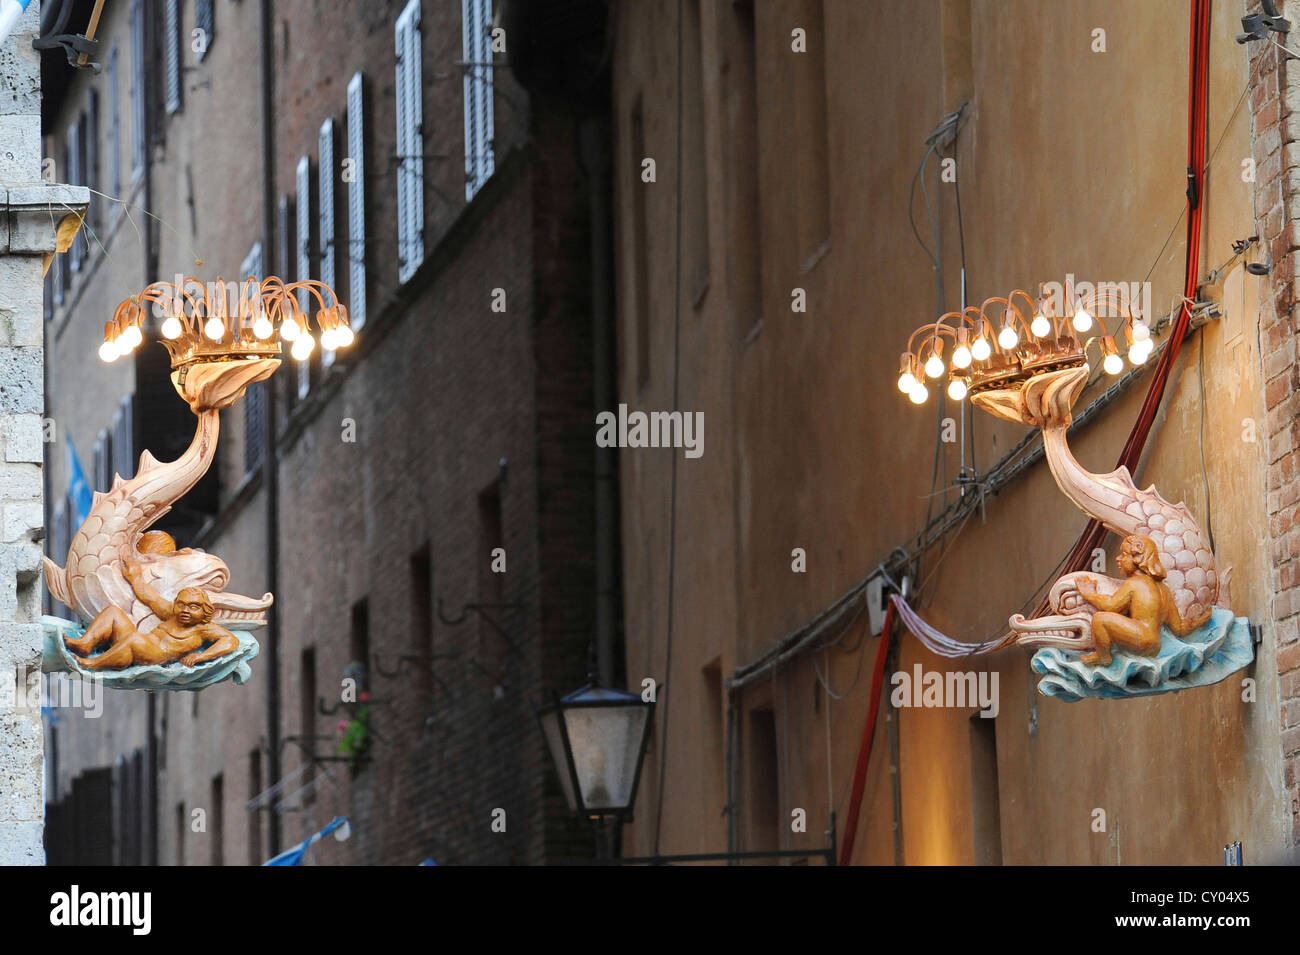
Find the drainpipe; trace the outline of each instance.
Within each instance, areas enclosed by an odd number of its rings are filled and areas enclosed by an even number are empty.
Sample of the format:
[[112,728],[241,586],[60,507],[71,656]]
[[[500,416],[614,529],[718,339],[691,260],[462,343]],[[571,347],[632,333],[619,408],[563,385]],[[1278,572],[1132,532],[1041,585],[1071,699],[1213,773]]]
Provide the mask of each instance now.
[[[269,259],[275,227],[274,50],[274,0],[261,0],[260,9],[261,25],[260,32],[262,116],[263,262]],[[267,590],[279,594],[279,513],[277,423],[277,392],[272,382],[262,383],[264,395],[262,480],[266,509],[266,562]],[[268,608],[265,642],[267,681],[267,779],[274,784],[281,779],[280,742],[280,676],[278,610],[278,601]],[[272,809],[268,814],[268,841],[272,858],[281,852],[280,816]]]
[[[579,123],[581,161],[588,177],[591,244],[592,335],[593,355],[593,398],[596,412],[615,408],[615,387],[613,370],[611,225],[610,206],[611,180],[610,131],[608,117],[602,112],[580,118]],[[615,686],[614,659],[617,608],[618,554],[616,548],[617,495],[617,468],[614,448],[595,448],[595,640],[598,678],[603,685]]]
[[[147,864],[157,866],[159,861],[158,838],[160,818],[158,771],[159,744],[154,729],[158,716],[157,697],[156,693],[147,693],[147,728],[146,751],[150,769],[148,787],[148,810],[154,822],[149,840]],[[156,85],[151,72],[146,70],[143,88],[145,125],[144,133],[145,153],[143,165],[143,208],[152,213],[153,203],[152,148],[157,129],[153,97],[156,91]],[[156,225],[152,216],[142,216],[145,246],[143,288],[157,279],[159,256]],[[153,50],[158,35],[153,25],[158,19],[151,14],[157,12],[153,4],[145,3],[142,13],[145,17],[144,49]],[[138,403],[132,402],[132,435],[141,434],[138,424],[140,409]],[[137,362],[137,392],[138,388],[138,366]]]

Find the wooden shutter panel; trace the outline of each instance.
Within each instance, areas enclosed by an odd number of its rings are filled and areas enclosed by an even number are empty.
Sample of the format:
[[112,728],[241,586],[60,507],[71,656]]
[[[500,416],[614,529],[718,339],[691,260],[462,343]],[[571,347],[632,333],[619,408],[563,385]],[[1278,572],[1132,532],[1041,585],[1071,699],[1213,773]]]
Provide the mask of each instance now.
[[462,0],[464,79],[464,100],[466,199],[471,200],[478,190],[494,171],[493,137],[494,133],[494,109],[491,37],[491,0]]
[[127,395],[121,402],[113,423],[112,444],[113,472],[127,481],[134,476],[136,460],[134,441],[134,395]]
[[[81,139],[81,125],[80,120],[68,127],[66,146],[66,172],[67,180],[70,185],[82,185],[80,164],[82,156]],[[68,251],[69,264],[72,272],[79,272],[81,267],[83,242],[81,238],[84,233],[84,229],[78,232]]]
[[143,173],[145,162],[145,127],[146,121],[145,54],[143,7],[143,0],[132,0],[131,15],[132,80],[130,92],[133,116],[133,175],[138,176]]
[[[100,178],[100,152],[99,148],[100,122],[100,102],[98,89],[93,87],[88,90],[86,121],[84,136],[84,148],[86,160],[85,175],[85,184],[98,191],[104,191],[104,186]],[[88,215],[93,226],[99,227],[102,221],[101,204],[99,198],[92,192],[90,196]],[[88,248],[93,248],[88,242]]]
[[357,332],[365,325],[367,292],[366,279],[365,206],[363,96],[363,77],[359,71],[350,79],[347,90],[347,157],[351,162],[352,179],[348,186],[348,244],[350,325]]
[[[245,474],[250,474],[262,463],[264,447],[265,382],[257,382],[247,389],[244,401],[244,422]],[[260,281],[263,277],[262,245],[260,241],[253,244],[241,267],[241,283],[251,277]]]
[[399,281],[404,282],[414,274],[423,260],[423,170],[422,103],[422,49],[420,33],[420,0],[410,0],[397,22],[396,35],[397,73],[396,77],[397,135],[399,156],[397,209],[399,257]]
[[108,432],[101,429],[93,446],[93,460],[91,481],[93,491],[103,492],[107,490],[109,480],[106,476],[109,466]]
[[165,102],[167,114],[176,113],[182,106],[181,57],[181,38],[180,5],[179,0],[164,0],[164,25],[163,29],[165,53]]
[[[319,280],[332,289],[337,289],[336,252],[336,206],[334,196],[334,185],[337,174],[335,159],[335,125],[332,118],[327,118],[320,127],[318,149],[318,218]],[[323,369],[332,366],[335,356],[335,352],[321,348],[320,362]]]
[[[119,56],[118,47],[115,42],[109,53],[106,77],[108,100],[109,127],[107,148],[108,152],[108,175],[106,191],[115,196],[120,196],[121,191],[120,170],[120,162],[119,73]],[[114,202],[113,207],[115,216],[120,206]]]
[[213,0],[196,0],[195,7],[195,27],[203,31],[206,37],[206,42],[203,46],[201,51],[196,54],[198,60],[202,61],[206,56],[215,38],[214,7]]
[[[297,281],[311,278],[311,199],[310,159],[304,155],[298,162],[296,174],[297,250]],[[304,397],[310,389],[310,360],[297,363],[298,397]],[[304,313],[310,315],[312,299],[307,290],[299,290],[299,305]]]
[[318,232],[320,281],[333,289],[337,283],[335,250],[336,246],[335,228],[336,216],[334,197],[335,163],[335,132],[333,118],[327,118],[321,125],[319,134],[318,175]]

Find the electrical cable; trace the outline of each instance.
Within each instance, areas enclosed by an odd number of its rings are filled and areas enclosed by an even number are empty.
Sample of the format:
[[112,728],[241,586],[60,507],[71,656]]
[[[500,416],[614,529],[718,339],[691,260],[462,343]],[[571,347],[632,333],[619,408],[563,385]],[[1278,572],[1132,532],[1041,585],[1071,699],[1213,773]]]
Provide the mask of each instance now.
[[885,666],[889,653],[892,627],[895,614],[892,602],[887,607],[880,642],[877,648],[867,714],[856,763],[845,829],[845,838],[841,845],[839,865],[847,865],[851,860],[855,841],[858,819],[873,742],[880,702]]

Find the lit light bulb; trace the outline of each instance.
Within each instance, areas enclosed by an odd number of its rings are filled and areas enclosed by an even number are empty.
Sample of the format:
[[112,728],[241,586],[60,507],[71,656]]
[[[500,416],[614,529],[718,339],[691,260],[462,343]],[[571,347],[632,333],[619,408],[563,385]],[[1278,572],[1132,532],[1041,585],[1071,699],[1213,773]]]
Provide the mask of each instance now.
[[309,358],[315,346],[315,339],[309,334],[303,334],[296,337],[291,348],[291,354],[294,359],[299,361],[303,361]]
[[991,354],[991,346],[987,340],[982,337],[976,339],[971,348],[972,355],[976,360],[983,361],[988,359]]
[[1150,328],[1144,323],[1139,321],[1132,324],[1132,334],[1134,342],[1141,342],[1150,339]]
[[272,324],[265,314],[261,314],[255,319],[253,327],[253,332],[256,338],[260,340],[265,340],[270,338],[274,334],[274,329]]
[[181,321],[176,315],[169,315],[162,324],[161,329],[161,333],[163,337],[169,340],[174,340],[182,335],[183,327]]
[[939,378],[944,372],[945,368],[941,359],[936,355],[932,354],[925,364],[924,369],[927,376],[931,378]]
[[1003,328],[998,337],[998,342],[1001,348],[1005,350],[1011,350],[1015,348],[1019,341],[1018,334],[1013,326],[1008,325]]
[[1140,365],[1144,363],[1149,355],[1149,350],[1144,348],[1140,343],[1135,343],[1128,349],[1128,359],[1134,365]]
[[928,390],[922,382],[918,381],[909,394],[910,400],[916,405],[924,404],[928,398],[929,394]]
[[334,351],[337,347],[337,333],[336,329],[328,328],[321,333],[320,342],[322,348],[328,351]]
[[1034,318],[1031,324],[1031,331],[1036,337],[1043,338],[1050,334],[1052,327],[1051,322],[1043,315],[1039,313]]
[[952,362],[954,367],[961,369],[969,367],[972,361],[972,354],[970,349],[964,345],[960,345],[953,351]]
[[213,316],[207,321],[204,327],[204,334],[210,339],[214,341],[219,341],[224,337],[225,331],[225,326],[219,317]]
[[340,348],[345,348],[352,344],[355,338],[355,334],[348,325],[340,325],[336,330],[336,337],[335,335],[336,346]]
[[948,396],[954,400],[959,401],[965,398],[968,390],[966,383],[963,379],[955,379],[950,382],[947,390]]
[[1072,320],[1072,323],[1075,330],[1081,333],[1088,331],[1092,327],[1093,321],[1092,316],[1080,304]]
[[123,357],[129,354],[131,349],[125,336],[123,335],[114,339],[112,342],[113,347],[119,357]]
[[1103,370],[1108,374],[1113,376],[1119,374],[1123,368],[1123,361],[1117,353],[1111,353],[1106,355],[1103,361]]
[[286,341],[292,342],[299,337],[301,330],[297,322],[292,317],[284,321],[281,326],[280,331],[282,338]]
[[898,382],[899,391],[905,394],[909,394],[917,386],[918,382],[913,373],[909,370],[900,375]]
[[117,348],[113,342],[109,341],[105,341],[98,349],[98,354],[101,360],[107,363],[111,363],[119,357],[119,353]]
[[122,350],[125,352],[133,350],[139,346],[143,341],[143,335],[139,327],[135,325],[130,325],[123,334]]

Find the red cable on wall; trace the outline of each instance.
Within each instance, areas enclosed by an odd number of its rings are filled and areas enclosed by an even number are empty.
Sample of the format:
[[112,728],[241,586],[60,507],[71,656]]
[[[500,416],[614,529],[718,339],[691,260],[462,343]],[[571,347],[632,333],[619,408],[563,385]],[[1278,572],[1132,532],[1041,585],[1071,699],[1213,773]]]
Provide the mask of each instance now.
[[889,654],[891,633],[895,612],[892,600],[887,606],[880,644],[877,649],[870,694],[869,707],[858,754],[845,830],[845,838],[840,851],[839,865],[848,865],[852,855],[859,813],[874,736],[886,662]]
[[[1162,399],[1170,369],[1179,351],[1192,315],[1187,301],[1195,298],[1199,272],[1205,157],[1206,104],[1208,70],[1210,0],[1191,0],[1188,126],[1188,216],[1183,303],[1176,316],[1167,345],[1157,362],[1149,390],[1116,465],[1136,469]],[[848,865],[851,859],[879,707],[885,665],[888,655],[894,612],[892,601],[888,606],[874,668],[868,713],[859,748],[839,864]],[[1091,520],[1066,559],[1066,573],[1084,569],[1104,537],[1105,529],[1097,520]],[[1045,599],[1035,615],[1040,615],[1048,609]]]

